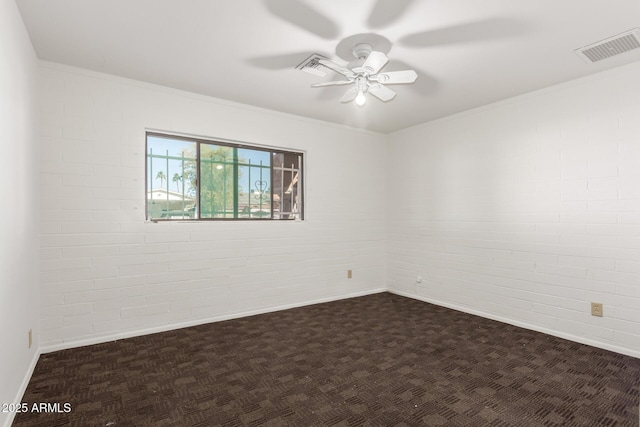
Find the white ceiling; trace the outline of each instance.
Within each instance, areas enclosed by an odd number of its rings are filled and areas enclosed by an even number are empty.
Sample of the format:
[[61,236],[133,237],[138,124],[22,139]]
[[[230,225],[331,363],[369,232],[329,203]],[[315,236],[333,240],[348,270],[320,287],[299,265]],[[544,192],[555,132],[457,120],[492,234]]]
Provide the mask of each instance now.
[[[573,50],[640,26],[640,0],[213,0],[16,0],[39,58],[257,106],[379,132],[387,133],[485,104],[639,60],[640,48],[594,64],[586,64]],[[355,35],[372,33],[371,40],[382,40],[373,49],[385,51],[391,60],[384,71],[414,68],[420,76],[414,85],[393,85],[397,97],[386,104],[372,97],[363,108],[339,102],[347,87],[310,88],[311,83],[341,79],[337,74],[320,78],[293,68],[314,52],[345,60]]]

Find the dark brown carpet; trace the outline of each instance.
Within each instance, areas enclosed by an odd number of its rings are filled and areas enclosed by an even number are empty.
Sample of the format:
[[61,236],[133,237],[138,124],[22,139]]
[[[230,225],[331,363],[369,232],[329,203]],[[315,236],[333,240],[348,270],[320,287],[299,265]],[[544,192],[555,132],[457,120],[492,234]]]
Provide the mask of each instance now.
[[640,376],[640,360],[387,293],[379,294],[205,325],[46,354],[40,358],[25,395],[24,403],[71,403],[70,413],[25,413],[16,415],[14,426],[235,426],[239,425],[260,426],[363,426],[441,426],[637,426]]

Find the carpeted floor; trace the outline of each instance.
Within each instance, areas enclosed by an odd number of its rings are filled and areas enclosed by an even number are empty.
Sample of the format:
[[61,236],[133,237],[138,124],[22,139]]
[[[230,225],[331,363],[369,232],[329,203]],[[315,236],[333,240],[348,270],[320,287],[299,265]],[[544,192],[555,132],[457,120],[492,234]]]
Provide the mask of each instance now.
[[17,414],[13,426],[234,426],[238,425],[261,426],[393,426],[637,426],[640,379],[640,360],[387,293],[379,294],[205,325],[46,354],[40,358],[23,400],[30,408],[33,403],[60,403],[60,413],[30,412]]

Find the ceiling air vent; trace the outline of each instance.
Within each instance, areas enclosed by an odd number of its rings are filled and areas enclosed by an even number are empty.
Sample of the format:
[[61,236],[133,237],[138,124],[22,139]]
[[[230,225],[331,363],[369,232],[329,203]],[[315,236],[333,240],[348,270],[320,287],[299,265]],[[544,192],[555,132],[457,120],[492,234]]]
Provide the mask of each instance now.
[[584,59],[587,63],[594,63],[623,53],[632,50],[640,48],[640,28],[636,28],[631,30],[592,44],[575,50],[576,54]]
[[329,59],[325,56],[315,53],[311,55],[298,65],[295,68],[302,71],[319,76],[325,76],[330,69],[319,63],[319,59]]

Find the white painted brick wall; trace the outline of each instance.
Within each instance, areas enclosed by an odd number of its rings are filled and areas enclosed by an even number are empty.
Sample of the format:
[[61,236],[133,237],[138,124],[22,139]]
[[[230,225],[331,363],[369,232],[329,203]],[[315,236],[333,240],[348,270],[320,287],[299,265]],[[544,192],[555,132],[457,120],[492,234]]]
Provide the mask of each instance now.
[[[41,100],[41,238],[42,348],[47,350],[112,339],[165,328],[375,291],[385,287],[386,204],[384,199],[386,136],[355,130],[63,66],[42,62],[40,66]],[[306,154],[306,192],[305,221],[299,222],[249,222],[144,223],[145,175],[145,127],[303,150]],[[346,269],[353,269],[353,279],[347,280]]]
[[[553,87],[392,134],[389,147],[389,205],[388,287],[408,295],[623,352],[640,357],[640,122],[637,118],[640,107],[640,62],[580,80]],[[604,318],[590,316],[590,301],[604,302]],[[417,274],[423,277],[422,283],[416,283]]]

